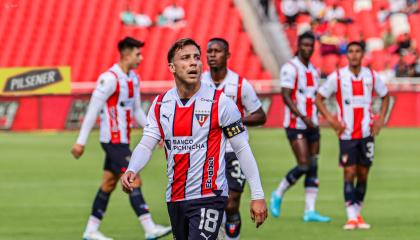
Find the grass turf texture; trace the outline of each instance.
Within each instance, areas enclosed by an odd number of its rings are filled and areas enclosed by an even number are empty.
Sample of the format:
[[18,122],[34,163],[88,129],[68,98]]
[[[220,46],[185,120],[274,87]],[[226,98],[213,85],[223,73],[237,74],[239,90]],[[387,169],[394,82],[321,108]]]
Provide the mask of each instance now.
[[[296,186],[287,192],[283,204],[283,214],[279,220],[269,216],[267,222],[257,231],[249,218],[249,190],[245,190],[241,207],[243,223],[241,239],[347,239],[351,240],[412,239],[419,239],[420,233],[419,203],[420,149],[419,141],[420,129],[384,129],[376,140],[375,159],[370,176],[364,211],[365,220],[374,226],[371,230],[346,232],[341,228],[346,219],[342,191],[342,171],[338,167],[338,146],[337,139],[330,129],[322,129],[322,139],[319,169],[320,187],[317,208],[321,213],[332,217],[333,221],[327,224],[313,223],[304,223],[302,219],[304,204],[303,180],[299,181]],[[82,159],[74,160],[70,155],[70,149],[76,138],[76,132],[56,133],[14,133],[2,132],[0,136],[0,239],[30,240],[45,239],[81,239],[90,210],[92,201],[100,183],[104,155],[99,145],[97,131],[91,135],[85,154]],[[251,129],[251,145],[258,161],[267,201],[280,180],[295,163],[283,130],[263,129]],[[101,230],[115,239],[143,239],[143,232],[129,204],[128,197],[121,190],[120,185],[112,196]],[[162,224],[169,224],[164,195],[166,183],[166,165],[162,149],[155,151],[152,159],[142,173],[144,184],[142,189],[155,221]],[[137,130],[132,138],[138,140],[140,135]],[[163,239],[171,239],[170,235]]]

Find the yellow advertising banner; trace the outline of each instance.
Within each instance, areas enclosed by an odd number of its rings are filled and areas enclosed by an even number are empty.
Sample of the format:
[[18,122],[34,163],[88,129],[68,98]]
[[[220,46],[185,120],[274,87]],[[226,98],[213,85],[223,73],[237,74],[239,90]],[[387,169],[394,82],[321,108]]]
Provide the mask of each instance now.
[[22,67],[0,68],[0,96],[11,96],[34,95],[57,94],[71,94],[71,71],[70,67],[64,66],[59,66],[57,67]]

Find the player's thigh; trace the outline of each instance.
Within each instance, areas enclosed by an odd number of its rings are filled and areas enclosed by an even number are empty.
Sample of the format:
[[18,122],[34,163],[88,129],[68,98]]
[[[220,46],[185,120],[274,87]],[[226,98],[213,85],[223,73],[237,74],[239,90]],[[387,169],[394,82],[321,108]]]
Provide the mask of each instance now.
[[185,213],[184,208],[184,202],[171,202],[167,204],[168,213],[169,215],[172,229],[172,233],[174,237],[174,239],[181,240],[187,240],[188,238],[188,220]]
[[293,140],[289,140],[291,147],[296,158],[298,164],[301,165],[308,165],[309,156],[309,152],[308,143],[307,139],[303,137],[304,138],[298,138]]
[[110,171],[106,170],[104,170],[102,180],[101,187],[102,191],[107,192],[112,192],[115,188],[117,184],[119,179],[118,175],[117,175]]
[[230,190],[241,193],[243,192],[245,183],[245,177],[241,169],[239,161],[236,156],[234,152],[228,152],[225,154],[226,172],[226,176],[228,184],[229,190]]
[[213,240],[217,239],[218,234],[220,226],[222,221],[227,199],[226,197],[211,197],[207,198],[190,201],[193,202],[188,211],[188,227],[189,231],[188,238],[189,240],[204,239],[209,240]]
[[307,138],[309,151],[309,155],[312,156],[318,155],[320,151],[320,133],[319,128],[315,128],[313,129],[308,129],[307,132]]

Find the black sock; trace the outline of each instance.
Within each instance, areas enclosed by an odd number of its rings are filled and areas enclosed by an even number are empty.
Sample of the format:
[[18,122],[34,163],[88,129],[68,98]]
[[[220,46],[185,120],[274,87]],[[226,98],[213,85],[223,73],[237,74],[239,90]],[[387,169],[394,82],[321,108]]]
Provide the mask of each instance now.
[[344,197],[346,204],[347,205],[351,205],[353,204],[355,199],[354,197],[355,193],[354,186],[353,182],[344,182]]
[[91,215],[92,215],[101,220],[102,219],[104,215],[109,201],[110,195],[110,193],[106,193],[100,189],[99,190],[97,193],[93,203]]
[[365,194],[366,194],[367,186],[367,182],[360,182],[358,181],[356,185],[355,191],[354,195],[355,201],[357,204],[361,205],[364,200]]
[[298,179],[304,174],[308,172],[308,167],[306,166],[296,166],[296,167],[292,169],[287,173],[286,178],[289,184],[291,185],[295,184]]
[[239,211],[238,213],[230,214],[226,214],[226,222],[225,227],[226,231],[226,235],[231,238],[235,238],[239,236],[240,232],[241,224],[241,217]]
[[147,204],[146,204],[144,199],[140,188],[136,188],[130,193],[129,197],[131,205],[135,212],[138,217],[139,217],[144,214],[149,213],[149,210]]

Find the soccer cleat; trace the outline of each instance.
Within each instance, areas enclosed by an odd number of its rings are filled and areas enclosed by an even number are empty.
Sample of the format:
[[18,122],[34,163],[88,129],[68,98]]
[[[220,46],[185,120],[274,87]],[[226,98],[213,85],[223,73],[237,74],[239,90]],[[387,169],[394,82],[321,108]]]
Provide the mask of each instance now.
[[355,220],[351,219],[353,220],[348,220],[344,226],[343,227],[344,230],[353,230],[357,228],[358,222],[359,221]]
[[359,215],[357,219],[357,228],[360,229],[370,229],[371,227],[371,225],[365,222],[361,215]]
[[159,225],[156,224],[155,228],[150,232],[146,232],[145,235],[145,239],[148,240],[154,240],[160,238],[169,234],[170,232],[171,234],[172,229],[170,226],[166,227]]
[[331,220],[331,218],[329,217],[320,215],[317,211],[306,211],[303,218],[304,222],[330,222]]
[[275,217],[279,217],[281,213],[281,208],[282,198],[276,195],[275,192],[272,192],[272,195],[270,201],[270,208],[271,214]]
[[105,236],[105,235],[98,231],[94,231],[92,232],[85,232],[83,235],[83,240],[112,240],[114,239]]

